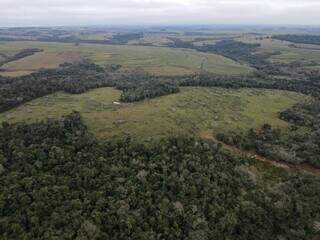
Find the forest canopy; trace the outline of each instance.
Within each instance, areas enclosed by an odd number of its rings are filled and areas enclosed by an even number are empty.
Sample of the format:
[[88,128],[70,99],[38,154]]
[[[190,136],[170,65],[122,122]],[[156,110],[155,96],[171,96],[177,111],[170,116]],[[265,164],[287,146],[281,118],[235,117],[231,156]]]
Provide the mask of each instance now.
[[0,228],[0,235],[6,239],[181,239],[264,239],[307,239],[317,233],[320,217],[320,181],[316,178],[300,175],[284,175],[280,183],[268,185],[264,182],[261,175],[251,167],[248,160],[231,155],[223,150],[219,144],[187,137],[173,137],[146,145],[139,144],[129,138],[112,141],[98,142],[90,135],[77,112],[56,121],[42,122],[29,125],[21,124],[12,125],[4,123],[0,130]]
[[275,35],[271,38],[279,40],[292,42],[294,43],[311,44],[320,45],[320,35],[292,35],[288,34],[290,35]]

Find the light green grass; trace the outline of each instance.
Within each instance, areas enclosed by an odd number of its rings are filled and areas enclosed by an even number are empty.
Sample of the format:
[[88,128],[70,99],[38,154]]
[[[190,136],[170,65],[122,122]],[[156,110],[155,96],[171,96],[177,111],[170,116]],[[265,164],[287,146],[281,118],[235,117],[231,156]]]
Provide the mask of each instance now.
[[79,34],[75,33],[73,34],[78,36],[76,37],[82,40],[102,40],[109,39],[114,34],[110,33],[102,33],[86,34]]
[[151,44],[155,46],[164,46],[167,44],[173,42],[167,38],[170,37],[175,37],[179,36],[176,34],[158,33],[144,33],[144,34],[143,38],[139,39],[130,40],[128,43],[129,44]]
[[[165,69],[169,69],[170,73],[169,74],[175,75],[175,71],[172,71],[172,69],[180,68],[180,70],[187,69],[186,73],[190,73],[190,71],[199,71],[201,66],[207,71],[218,74],[228,74],[232,75],[249,73],[252,69],[246,65],[242,65],[232,60],[219,55],[202,53],[191,50],[180,49],[176,49],[161,47],[134,46],[128,45],[108,45],[86,44],[80,44],[78,47],[73,44],[57,43],[31,42],[8,42],[0,45],[0,52],[8,53],[9,52],[15,52],[20,49],[27,48],[40,48],[45,50],[45,52],[52,53],[79,52],[84,58],[90,59],[96,63],[101,65],[115,63],[134,68],[139,67],[152,72],[155,68]],[[163,68],[167,66],[169,68]]]
[[304,64],[310,64],[312,61],[316,64],[320,65],[320,46],[307,44],[294,44],[300,48],[289,47],[289,45],[294,43],[272,39],[268,39],[258,40],[254,37],[244,36],[244,37],[237,39],[243,42],[248,43],[258,43],[262,45],[259,49],[260,52],[270,52],[279,51],[282,53],[279,55],[275,55],[270,58],[271,61],[277,63],[277,62],[284,63],[291,63],[295,61],[298,61]]
[[278,118],[278,112],[286,109],[298,102],[309,98],[304,95],[291,92],[272,90],[258,90],[252,89],[230,90],[219,88],[189,88],[182,88],[180,93],[166,96],[131,104],[114,105],[112,101],[117,101],[120,95],[120,91],[110,88],[103,88],[94,90],[78,95],[59,93],[37,99],[4,113],[0,114],[0,121],[18,122],[22,121],[31,122],[48,118],[57,118],[67,114],[74,110],[79,111],[90,130],[99,138],[106,138],[129,134],[138,139],[156,138],[171,134],[189,134],[207,137],[222,131],[257,128],[266,123],[281,127],[288,127],[287,123]]

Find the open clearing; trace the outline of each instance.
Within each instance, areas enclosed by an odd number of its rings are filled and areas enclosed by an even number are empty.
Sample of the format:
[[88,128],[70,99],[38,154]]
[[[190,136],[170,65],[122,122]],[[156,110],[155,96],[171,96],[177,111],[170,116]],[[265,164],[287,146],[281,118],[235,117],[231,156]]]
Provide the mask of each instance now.
[[292,106],[298,102],[309,98],[304,95],[292,92],[273,90],[242,89],[238,90],[230,90],[219,88],[186,87],[181,89],[180,93],[161,97],[136,103],[114,105],[113,102],[118,100],[121,92],[112,88],[100,88],[78,95],[67,94],[61,92],[34,100],[9,111],[0,114],[0,121],[16,122],[23,121],[28,123],[49,118],[57,118],[67,114],[74,110],[79,111],[90,130],[100,139],[128,134],[139,139],[156,138],[171,134],[195,134],[199,136],[207,136],[223,131],[254,128],[259,128],[264,122],[280,127],[288,127],[287,123],[278,118],[278,113]]
[[[79,54],[82,58],[89,59],[96,63],[101,65],[112,64],[120,64],[126,67],[135,68],[141,68],[148,72],[155,74],[173,75],[182,74],[187,74],[201,70],[205,70],[217,74],[226,74],[231,75],[250,73],[253,69],[246,65],[240,64],[232,60],[219,55],[202,53],[187,49],[175,49],[163,47],[134,46],[130,45],[109,45],[87,44],[80,44],[78,47],[73,44],[59,43],[33,42],[3,42],[0,45],[0,53],[8,54],[26,48],[39,48],[44,50],[45,54],[64,54],[67,56],[71,54]],[[17,71],[22,69],[15,68]]]
[[72,63],[81,61],[81,57],[77,52],[61,53],[54,53],[40,52],[33,55],[14,61],[8,63],[2,66],[1,69],[5,70],[4,75],[10,76],[14,76],[25,75],[26,73],[30,73],[42,68],[57,68],[60,64],[68,62]]
[[144,33],[144,34],[143,38],[129,41],[129,44],[152,44],[155,46],[162,46],[164,45],[173,42],[167,37],[176,37],[177,35],[177,34],[159,33]]
[[250,37],[246,36],[238,39],[236,39],[246,43],[257,43],[261,44],[260,52],[272,52],[279,51],[282,53],[278,55],[274,55],[269,59],[273,62],[277,63],[290,63],[298,61],[306,65],[312,64],[315,65],[320,65],[320,46],[308,44],[293,44],[297,47],[292,47],[293,43],[284,41],[277,40],[269,38],[260,39],[255,37]]

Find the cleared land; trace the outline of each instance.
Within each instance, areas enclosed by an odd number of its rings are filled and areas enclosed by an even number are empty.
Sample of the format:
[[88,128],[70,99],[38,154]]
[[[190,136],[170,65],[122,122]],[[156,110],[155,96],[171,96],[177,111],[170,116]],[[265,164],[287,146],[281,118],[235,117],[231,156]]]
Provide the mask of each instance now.
[[306,65],[311,65],[320,66],[320,46],[308,44],[293,44],[297,47],[292,47],[293,43],[272,39],[271,38],[267,39],[265,38],[261,40],[260,38],[246,36],[241,38],[237,39],[246,43],[257,43],[261,44],[260,52],[271,52],[280,51],[282,54],[272,56],[270,59],[273,62],[278,63],[276,62],[283,63],[290,63],[298,61]]
[[182,88],[180,93],[137,103],[116,105],[112,103],[119,99],[120,91],[110,88],[96,89],[86,93],[78,95],[59,93],[37,99],[4,113],[0,114],[0,121],[19,122],[19,121],[32,122],[49,118],[56,118],[69,113],[73,110],[79,111],[90,130],[99,138],[116,137],[124,134],[128,134],[139,139],[157,138],[170,134],[194,134],[207,137],[221,131],[253,128],[257,128],[266,123],[281,127],[288,127],[287,123],[278,118],[278,112],[286,109],[300,101],[308,99],[305,95],[286,91],[246,89],[236,90],[228,90],[220,88],[189,88]]
[[57,68],[61,63],[68,62],[72,63],[77,62],[81,60],[81,55],[75,52],[63,53],[54,53],[40,52],[30,56],[14,61],[10,62],[2,66],[1,69],[5,70],[4,75],[11,76],[15,76],[24,75],[38,70],[42,68]]
[[167,38],[170,37],[174,37],[178,36],[176,34],[158,33],[145,33],[143,38],[142,38],[138,40],[133,40],[129,41],[129,44],[151,44],[155,46],[162,46],[166,44],[173,42]]
[[232,75],[249,73],[252,69],[246,65],[240,64],[232,60],[219,55],[202,53],[191,50],[160,47],[135,46],[125,45],[109,45],[87,44],[80,44],[78,47],[73,44],[57,43],[31,42],[3,42],[0,46],[0,53],[10,53],[27,48],[39,48],[44,50],[45,54],[64,54],[67,56],[71,54],[78,54],[83,58],[90,59],[94,62],[102,65],[115,63],[116,64],[120,64],[126,67],[135,68],[141,68],[151,73],[168,75],[187,74],[198,71],[202,69],[217,74],[227,74]]

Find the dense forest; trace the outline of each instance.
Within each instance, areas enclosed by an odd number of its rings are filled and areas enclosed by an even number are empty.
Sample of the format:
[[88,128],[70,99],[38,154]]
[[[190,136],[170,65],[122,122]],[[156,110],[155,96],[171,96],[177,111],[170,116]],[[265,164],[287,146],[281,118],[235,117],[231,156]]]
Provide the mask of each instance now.
[[205,239],[236,239],[255,240],[294,239],[298,240],[311,239],[320,229],[320,179],[307,176],[284,174],[278,183],[266,181],[250,164],[248,160],[233,156],[223,150],[219,144],[185,137],[173,137],[145,145],[140,144],[128,138],[98,143],[82,123],[78,113],[74,113],[60,120],[35,123],[30,125],[20,124],[11,125],[4,122],[0,130],[0,234],[3,239],[140,239],[188,239],[192,240]]
[[130,102],[139,101],[148,98],[153,98],[160,96],[179,92],[179,88],[176,81],[170,78],[168,79],[140,73],[120,74],[114,73],[121,68],[121,65],[114,64],[103,67],[87,62],[77,64],[70,64],[66,63],[61,65],[58,69],[43,70],[25,76],[13,78],[5,77],[0,77],[0,112],[3,112],[28,101],[59,91],[64,91],[68,93],[77,94],[83,93],[91,89],[102,87],[115,87],[123,92],[120,100],[124,102]]
[[216,86],[230,88],[256,88],[275,89],[293,91],[302,93],[316,97],[320,97],[320,71],[311,71],[302,72],[302,70],[298,76],[298,74],[294,77],[284,77],[280,78],[275,76],[266,75],[265,73],[257,72],[249,75],[243,76],[221,76],[203,72],[203,73],[193,75],[179,78],[175,78],[179,85],[180,86],[207,86],[205,87]]
[[123,89],[123,92],[120,99],[122,102],[130,102],[141,101],[141,100],[154,98],[160,96],[176,93],[180,91],[178,86],[176,84],[166,81],[146,81],[148,82],[139,83],[129,88]]
[[48,70],[44,70],[21,77],[13,78],[0,77],[0,112],[4,111],[28,101],[43,96],[59,91],[65,91],[71,93],[82,93],[90,89],[105,86],[111,86],[110,79],[104,69],[94,64],[84,63],[73,65],[65,64],[65,66],[57,69]]
[[251,54],[256,51],[259,46],[260,48],[260,44],[251,44],[243,43],[238,41],[230,40],[223,40],[217,42],[213,45],[205,45],[200,48],[203,51],[210,52],[214,52],[221,55],[225,56],[238,61],[252,62],[257,61],[255,57]]
[[[191,136],[173,136],[158,140],[151,140],[144,144],[128,137],[98,141],[82,122],[80,114],[75,112],[58,120],[51,120],[29,124],[22,123],[10,124],[3,121],[0,132],[0,239],[111,239],[118,240],[137,239],[205,240],[210,239],[277,240],[295,240],[312,239],[320,234],[320,178],[277,169],[267,165],[261,170],[253,160],[238,156],[224,149],[222,144],[198,139]],[[33,99],[60,91],[77,95],[98,87],[114,87],[122,91],[120,101],[133,102],[179,92],[181,86],[196,86],[234,88],[256,88],[288,90],[310,95],[312,100],[297,105],[280,113],[279,118],[290,123],[289,129],[279,129],[267,124],[258,129],[216,134],[218,140],[241,149],[250,151],[274,160],[287,162],[291,164],[307,164],[320,169],[320,71],[299,69],[297,63],[272,65],[267,59],[278,52],[258,54],[259,44],[249,44],[229,39],[224,39],[213,44],[198,45],[176,38],[170,38],[169,47],[185,48],[222,55],[255,68],[256,72],[243,76],[224,76],[211,74],[204,71],[189,76],[155,76],[137,71],[121,71],[122,65],[112,64],[102,67],[87,61],[77,64],[64,63],[57,69],[43,70],[21,77],[0,77],[0,113]],[[144,33],[115,34],[110,40],[83,40],[83,42],[111,44],[125,44],[130,40],[142,38]],[[82,42],[72,36],[61,37],[65,32],[58,31],[46,38],[31,29],[28,35],[41,38],[45,41]],[[41,51],[41,49],[25,49],[10,57],[1,55],[2,59],[12,61]]]
[[275,35],[271,38],[284,41],[287,41],[295,43],[310,44],[320,45],[320,35]]

